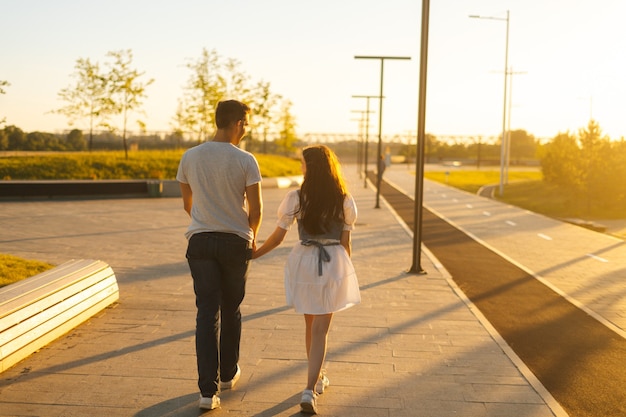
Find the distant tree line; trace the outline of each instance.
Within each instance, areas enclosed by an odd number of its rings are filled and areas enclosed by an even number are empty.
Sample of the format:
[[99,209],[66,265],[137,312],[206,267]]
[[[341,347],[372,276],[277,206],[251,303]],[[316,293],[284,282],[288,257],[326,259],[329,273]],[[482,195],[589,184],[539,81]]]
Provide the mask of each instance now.
[[[449,138],[439,138],[435,135],[427,134],[425,138],[424,155],[426,163],[437,163],[452,160],[460,161],[467,165],[473,164],[477,167],[499,164],[501,153],[501,139],[494,141],[481,136],[477,136]],[[534,164],[537,160],[538,154],[541,144],[539,140],[524,130],[515,130],[506,133],[510,138],[510,150],[508,154],[510,165],[521,165]],[[415,159],[417,150],[416,143],[401,146],[393,153],[405,156],[409,163]]]
[[[82,131],[77,129],[62,133],[34,132],[26,132],[15,126],[8,126],[0,130],[0,151],[87,151],[90,143],[92,150],[124,150],[124,144],[120,135],[107,130],[92,131],[87,138]],[[185,149],[198,144],[196,140],[188,140],[178,131],[166,133],[156,133],[132,134],[127,137],[126,144],[128,150],[160,150]],[[261,137],[254,141],[251,132],[241,146],[252,152],[291,156],[297,148],[305,144],[296,138],[287,145],[279,137],[279,133],[273,132],[271,140],[264,143]]]
[[4,151],[8,150],[15,151],[79,151],[86,150],[87,146],[82,131],[76,129],[71,131],[65,135],[61,135],[36,131],[34,132],[26,133],[19,128],[14,126],[8,126],[0,130],[0,151]]

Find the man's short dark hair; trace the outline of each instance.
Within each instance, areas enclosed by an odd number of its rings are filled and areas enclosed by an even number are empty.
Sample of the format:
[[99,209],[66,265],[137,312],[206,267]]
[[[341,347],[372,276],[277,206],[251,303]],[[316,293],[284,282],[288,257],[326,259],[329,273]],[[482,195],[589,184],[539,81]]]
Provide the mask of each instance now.
[[218,129],[228,128],[231,124],[244,119],[246,114],[251,110],[246,104],[236,100],[226,100],[218,103],[215,116],[216,125]]

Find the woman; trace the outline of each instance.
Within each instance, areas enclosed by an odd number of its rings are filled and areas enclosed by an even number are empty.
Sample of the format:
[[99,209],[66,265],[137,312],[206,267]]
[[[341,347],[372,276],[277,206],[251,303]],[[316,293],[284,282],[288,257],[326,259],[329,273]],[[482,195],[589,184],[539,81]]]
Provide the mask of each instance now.
[[260,248],[255,251],[252,258],[258,258],[280,245],[291,226],[297,221],[300,241],[292,250],[285,265],[285,286],[287,303],[304,316],[306,327],[305,343],[308,361],[308,373],[306,389],[302,392],[301,407],[303,413],[317,414],[317,397],[330,384],[322,368],[326,353],[327,337],[333,313],[343,310],[360,303],[359,286],[351,259],[351,231],[356,220],[357,211],[354,199],[349,195],[335,154],[324,144],[306,147],[302,153],[302,168],[304,180],[300,189],[289,192],[281,203],[278,212],[277,227]]

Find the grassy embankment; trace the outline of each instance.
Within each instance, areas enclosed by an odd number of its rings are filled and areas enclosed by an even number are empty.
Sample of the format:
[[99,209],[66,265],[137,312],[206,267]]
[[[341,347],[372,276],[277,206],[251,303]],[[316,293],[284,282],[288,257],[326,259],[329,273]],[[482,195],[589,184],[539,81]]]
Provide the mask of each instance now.
[[[18,156],[0,157],[0,179],[7,180],[83,180],[122,179],[154,179],[171,180],[175,179],[177,167],[184,150],[172,151],[148,151],[130,152],[127,160],[123,151],[76,152],[39,154],[35,153],[24,153]],[[300,175],[300,161],[285,157],[272,155],[258,154],[257,158],[261,169],[261,174],[265,177],[273,177],[285,175]]]

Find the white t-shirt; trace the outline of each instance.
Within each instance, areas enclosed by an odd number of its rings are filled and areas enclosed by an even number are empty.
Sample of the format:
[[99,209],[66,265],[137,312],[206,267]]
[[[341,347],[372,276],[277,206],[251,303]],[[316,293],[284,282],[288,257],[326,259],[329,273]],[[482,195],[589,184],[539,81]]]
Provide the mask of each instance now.
[[193,196],[193,202],[191,212],[191,223],[185,235],[188,239],[194,234],[204,232],[216,232],[233,233],[249,241],[253,240],[253,233],[248,222],[248,213],[245,192],[246,187],[261,182],[261,176],[258,163],[252,154],[241,149],[230,143],[215,142],[210,141],[191,148],[185,152],[178,167],[177,180],[190,185]]

